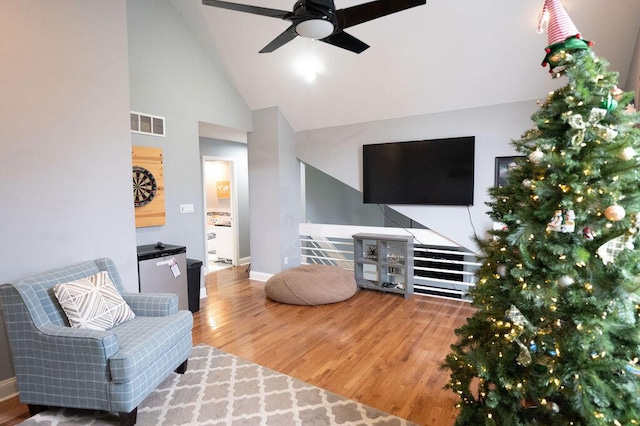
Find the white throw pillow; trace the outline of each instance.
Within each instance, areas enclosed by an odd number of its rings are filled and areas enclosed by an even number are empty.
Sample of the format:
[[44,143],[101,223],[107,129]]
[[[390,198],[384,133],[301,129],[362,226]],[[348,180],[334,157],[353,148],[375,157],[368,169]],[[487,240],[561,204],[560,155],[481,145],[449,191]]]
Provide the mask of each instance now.
[[72,327],[99,330],[107,330],[116,325],[134,318],[134,314],[119,293],[111,281],[106,271],[102,271],[89,277],[66,283],[58,284],[53,287],[54,293],[65,313]]

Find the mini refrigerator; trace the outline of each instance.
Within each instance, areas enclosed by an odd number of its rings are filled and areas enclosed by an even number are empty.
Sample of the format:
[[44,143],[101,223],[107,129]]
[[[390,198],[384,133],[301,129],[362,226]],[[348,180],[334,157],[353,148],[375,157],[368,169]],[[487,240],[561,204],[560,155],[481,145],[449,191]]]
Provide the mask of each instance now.
[[186,247],[166,244],[152,244],[137,246],[139,285],[139,289],[141,293],[173,293],[179,296],[178,306],[180,310],[188,310],[188,287],[186,257]]

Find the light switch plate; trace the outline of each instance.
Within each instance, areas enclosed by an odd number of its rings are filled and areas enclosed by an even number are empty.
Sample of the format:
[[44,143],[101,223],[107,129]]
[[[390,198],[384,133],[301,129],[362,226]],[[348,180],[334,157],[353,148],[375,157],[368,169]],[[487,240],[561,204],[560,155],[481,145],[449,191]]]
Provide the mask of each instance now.
[[184,214],[189,213],[193,213],[194,211],[194,205],[192,204],[181,204],[180,207],[180,213]]

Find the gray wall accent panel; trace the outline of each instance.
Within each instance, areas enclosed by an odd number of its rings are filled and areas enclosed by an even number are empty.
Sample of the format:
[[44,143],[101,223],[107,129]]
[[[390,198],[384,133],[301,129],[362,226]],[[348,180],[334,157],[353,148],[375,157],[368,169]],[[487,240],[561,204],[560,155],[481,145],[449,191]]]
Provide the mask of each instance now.
[[363,204],[361,192],[322,172],[313,166],[305,165],[306,222],[320,224],[330,224],[364,226],[384,226],[385,218],[380,208],[374,204]]

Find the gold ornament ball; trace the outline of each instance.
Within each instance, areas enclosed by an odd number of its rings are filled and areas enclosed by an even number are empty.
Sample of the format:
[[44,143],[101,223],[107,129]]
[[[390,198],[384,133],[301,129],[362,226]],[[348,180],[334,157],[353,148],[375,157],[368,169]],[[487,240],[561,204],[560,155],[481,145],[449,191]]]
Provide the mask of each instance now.
[[625,217],[626,213],[625,209],[621,206],[616,204],[606,208],[604,214],[606,218],[607,219],[611,221],[619,221],[623,219]]

